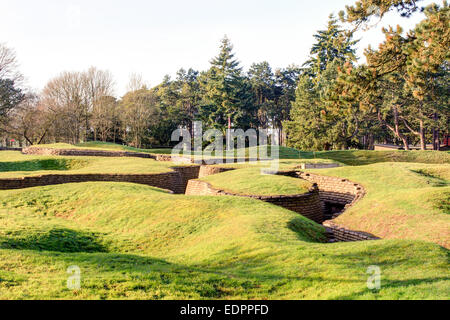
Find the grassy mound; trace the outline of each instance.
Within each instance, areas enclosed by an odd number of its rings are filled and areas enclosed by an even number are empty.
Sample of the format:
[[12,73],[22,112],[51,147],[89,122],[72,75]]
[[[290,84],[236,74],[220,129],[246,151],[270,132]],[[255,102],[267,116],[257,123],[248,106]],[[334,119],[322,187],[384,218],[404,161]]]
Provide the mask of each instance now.
[[[59,298],[68,299],[174,299],[278,299],[447,299],[449,287],[448,250],[430,243],[393,240],[352,243],[324,244],[316,243],[324,238],[322,227],[288,210],[255,200],[233,197],[191,197],[172,195],[150,187],[121,183],[85,183],[51,186],[22,190],[0,191],[0,298],[17,299]],[[382,288],[377,291],[367,290],[367,267],[378,264],[382,271]],[[66,288],[67,268],[73,264],[81,268],[81,289],[73,291]]]
[[170,154],[172,149],[147,149],[137,148],[125,145],[116,144],[112,143],[95,141],[80,143],[75,145],[64,143],[45,144],[39,145],[34,145],[30,147],[40,148],[61,149],[85,149],[109,151],[117,151],[136,152],[141,153],[164,154]]
[[[352,166],[363,165],[385,162],[406,162],[439,164],[450,163],[450,152],[428,151],[377,151],[357,150],[335,151],[311,152],[300,151],[295,149],[281,146],[275,147],[274,151],[278,151],[279,159],[284,159],[321,160],[324,162],[336,162]],[[118,144],[99,142],[88,142],[75,145],[61,143],[42,145],[37,145],[32,147],[56,148],[61,149],[91,149],[100,150],[119,151],[140,152],[158,154],[171,154],[172,149],[140,149]],[[246,148],[243,153],[237,150],[234,151],[235,157],[248,157],[255,154],[262,158],[272,158],[277,152],[272,153],[272,149],[269,145],[267,149],[267,154],[260,152],[260,148]],[[222,154],[212,153],[212,157],[227,158],[225,151]],[[193,152],[193,156],[198,156],[202,154]]]
[[430,151],[378,151],[356,150],[348,150],[346,151],[340,151],[318,152],[314,153],[308,152],[301,152],[301,157],[308,158],[329,159],[340,162],[347,165],[356,166],[372,164],[384,162],[403,162],[418,163],[441,164],[450,164],[450,152]]
[[[382,238],[423,240],[437,243],[450,249],[450,164],[390,163],[379,163],[364,166],[346,166],[330,169],[310,170],[315,173],[344,178],[361,184],[365,187],[367,195],[352,208],[339,217],[336,222],[352,230],[358,230],[368,232]],[[299,194],[308,190],[310,184],[300,179],[281,176],[260,175],[260,169],[270,167],[264,163],[257,164],[247,164],[239,169],[239,165],[232,165],[236,170],[205,177],[200,180],[208,182],[214,187],[240,194],[267,195],[284,195]],[[286,160],[279,163],[281,169],[293,169],[298,167],[299,160]]]
[[85,174],[92,173],[115,174],[137,174],[152,173],[169,172],[174,165],[172,162],[161,162],[150,159],[125,157],[121,158],[101,157],[76,157],[52,156],[24,155],[17,151],[2,151],[0,154],[0,178],[13,178],[27,176],[56,173],[61,174]]
[[450,235],[449,231],[450,221],[450,165],[430,165],[414,163],[380,163],[359,167],[345,167],[321,170],[317,173],[345,178],[361,183],[365,187],[367,194],[364,199],[359,202],[352,208],[338,218],[336,222],[351,229],[369,232],[383,238],[394,239],[414,239],[432,241],[450,249]]
[[213,187],[233,193],[243,195],[259,195],[263,196],[286,195],[296,195],[308,192],[312,184],[308,181],[284,176],[261,174],[261,169],[259,168],[249,167],[231,171],[224,172],[219,174],[209,176],[202,179],[204,181],[210,183]]

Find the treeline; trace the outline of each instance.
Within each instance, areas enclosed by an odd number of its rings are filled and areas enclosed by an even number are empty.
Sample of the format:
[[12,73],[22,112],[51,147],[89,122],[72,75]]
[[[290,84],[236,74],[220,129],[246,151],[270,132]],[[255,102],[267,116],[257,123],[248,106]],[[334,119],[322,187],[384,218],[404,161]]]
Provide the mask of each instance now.
[[[341,21],[354,25],[351,32],[340,29],[337,19],[331,17],[327,30],[321,31],[316,35],[317,42],[311,52],[311,58],[306,64],[307,69],[301,75],[291,113],[291,120],[286,123],[290,145],[300,149],[326,150],[335,149],[360,148],[373,149],[374,142],[402,144],[404,149],[409,150],[411,144],[420,146],[422,150],[426,149],[427,143],[432,143],[433,150],[439,150],[443,140],[448,139],[450,110],[449,97],[449,60],[450,56],[449,7],[445,0],[441,6],[433,4],[425,8],[418,8],[417,1],[407,0],[361,0],[340,14]],[[419,11],[424,11],[426,18],[405,35],[401,27],[383,29],[385,40],[378,49],[368,48],[365,52],[367,63],[357,66],[355,63],[353,33],[359,29],[368,27],[372,18],[380,19],[390,10],[397,10],[401,16],[409,16]]]
[[[449,121],[449,8],[447,2],[421,9],[413,0],[360,0],[341,13],[339,19],[331,15],[326,30],[317,31],[309,59],[301,67],[293,66],[273,71],[268,62],[256,63],[244,72],[235,56],[229,39],[225,37],[221,42],[218,55],[210,61],[210,68],[205,71],[179,69],[174,80],[167,76],[156,87],[148,87],[138,74],[132,77],[126,94],[120,98],[114,96],[114,81],[110,72],[92,68],[83,72],[65,72],[50,81],[39,94],[25,93],[20,89],[21,77],[17,72],[14,52],[0,45],[0,119],[3,136],[32,144],[60,142],[76,143],[93,140],[124,143],[137,147],[169,145],[172,131],[181,127],[192,131],[192,121],[202,121],[204,127],[220,129],[223,133],[231,122],[232,128],[274,128],[280,131],[280,143],[305,150],[323,150],[357,148],[373,149],[375,143],[402,144],[406,150],[411,144],[420,145],[423,150],[429,142],[437,150],[448,133]],[[409,16],[421,10],[425,12],[426,18],[412,30],[405,34],[401,27],[384,29],[386,39],[377,49],[369,48],[365,51],[366,63],[358,65],[355,51],[358,41],[354,40],[354,32],[369,27],[372,18],[381,19],[388,12],[394,10],[403,16]]]
[[64,72],[49,82],[40,94],[27,94],[19,105],[10,111],[4,125],[4,130],[18,139],[24,138],[28,144],[59,142],[78,143],[84,141],[95,140],[125,143],[136,147],[165,146],[170,144],[171,132],[181,126],[192,130],[192,121],[203,121],[205,127],[226,130],[229,120],[234,128],[261,128],[274,127],[281,130],[283,121],[289,118],[290,108],[301,69],[296,67],[273,70],[267,62],[254,64],[245,73],[235,58],[230,41],[225,37],[221,42],[219,54],[211,60],[211,67],[206,71],[201,72],[191,69],[178,71],[175,80],[166,75],[162,83],[152,88],[147,87],[139,74],[131,77],[127,93],[118,100],[113,94],[114,81],[110,72],[91,68],[84,72]]

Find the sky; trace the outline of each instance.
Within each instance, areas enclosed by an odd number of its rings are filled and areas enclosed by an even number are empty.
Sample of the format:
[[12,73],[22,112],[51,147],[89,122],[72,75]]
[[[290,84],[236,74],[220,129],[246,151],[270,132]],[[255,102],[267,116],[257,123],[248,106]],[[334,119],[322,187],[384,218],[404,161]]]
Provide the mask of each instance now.
[[[20,64],[20,71],[25,75],[28,86],[36,90],[41,90],[49,80],[63,71],[82,71],[92,66],[113,72],[116,85],[116,96],[124,94],[131,73],[141,74],[150,87],[159,84],[167,73],[174,77],[179,68],[205,70],[209,67],[209,61],[218,53],[220,41],[226,34],[233,44],[236,57],[247,70],[253,62],[269,61],[273,69],[285,67],[292,64],[301,65],[306,61],[311,47],[314,41],[313,36],[316,31],[326,28],[329,13],[337,13],[356,0],[228,0],[224,1],[206,0],[89,0],[70,1],[62,0],[0,0],[0,42],[15,50]],[[359,34],[358,54],[364,63],[363,50],[370,44],[376,47],[383,39],[380,27],[399,24],[409,30],[424,17],[420,13],[409,19],[401,18],[395,14],[391,14],[369,31]],[[434,1],[423,0],[423,5]]]

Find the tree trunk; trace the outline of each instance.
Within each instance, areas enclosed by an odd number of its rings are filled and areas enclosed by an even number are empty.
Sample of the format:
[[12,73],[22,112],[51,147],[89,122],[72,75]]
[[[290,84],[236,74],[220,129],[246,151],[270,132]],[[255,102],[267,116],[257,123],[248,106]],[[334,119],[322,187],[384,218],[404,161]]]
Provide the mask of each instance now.
[[426,145],[425,130],[423,120],[420,120],[420,136],[421,150],[426,150]]
[[[435,150],[439,151],[440,149],[440,134],[439,129],[438,127],[434,127],[433,130],[433,150]],[[438,120],[438,115],[439,114],[435,113],[433,115],[433,119],[436,123]]]
[[408,141],[407,140],[405,136],[401,133],[399,125],[399,114],[397,106],[393,107],[394,118],[395,130],[396,135],[401,139],[404,145],[404,149],[406,150],[410,150]]

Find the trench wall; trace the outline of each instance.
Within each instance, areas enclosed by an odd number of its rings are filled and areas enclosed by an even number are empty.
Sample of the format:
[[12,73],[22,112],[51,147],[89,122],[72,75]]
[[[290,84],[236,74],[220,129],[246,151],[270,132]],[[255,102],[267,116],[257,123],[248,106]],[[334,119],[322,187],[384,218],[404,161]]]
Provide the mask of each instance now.
[[236,194],[217,189],[216,189],[206,182],[198,180],[190,180],[186,190],[186,195],[221,196],[236,196],[255,199],[274,204],[298,213],[318,223],[323,223],[323,212],[320,204],[319,191],[315,185],[308,193],[296,195],[282,196],[266,196],[244,195]]
[[177,194],[184,194],[188,181],[197,177],[199,172],[199,167],[195,166],[189,167],[181,167],[173,168],[171,172],[152,174],[50,174],[17,178],[0,179],[0,190],[17,189],[60,184],[100,181],[119,182],[127,182],[147,185],[164,189],[169,190]]
[[[302,172],[296,172],[295,175],[300,178],[304,179],[317,184],[319,189],[319,194],[323,209],[325,202],[344,205],[343,210],[339,213],[334,215],[333,219],[343,213],[364,197],[366,193],[364,187],[361,185],[345,179]],[[373,240],[381,239],[366,232],[350,230],[337,224],[332,220],[327,220],[322,223],[326,229],[329,236],[333,241],[342,242]]]
[[[335,203],[343,205],[343,210],[334,216],[333,219],[342,213],[364,197],[365,191],[362,185],[350,181],[346,179],[296,171],[278,172],[277,174],[304,179],[313,183],[313,187],[309,193],[302,195],[265,197],[259,196],[243,196],[260,200],[280,206],[298,213],[318,223],[323,224],[326,229],[329,240],[333,242],[343,242],[373,240],[379,239],[379,238],[366,232],[350,230],[342,226],[338,225],[332,220],[324,221],[324,215],[325,203]],[[242,196],[220,190],[213,187],[208,183],[200,180],[191,180],[188,184],[186,192],[187,195],[203,195],[218,196],[223,195]],[[206,176],[211,174],[215,174],[234,169],[215,167],[206,167],[200,168],[200,175]]]

